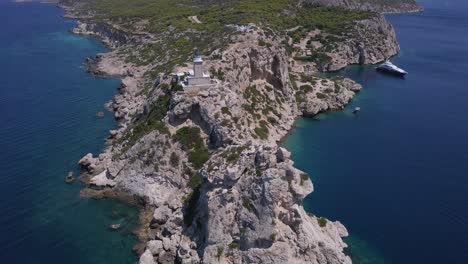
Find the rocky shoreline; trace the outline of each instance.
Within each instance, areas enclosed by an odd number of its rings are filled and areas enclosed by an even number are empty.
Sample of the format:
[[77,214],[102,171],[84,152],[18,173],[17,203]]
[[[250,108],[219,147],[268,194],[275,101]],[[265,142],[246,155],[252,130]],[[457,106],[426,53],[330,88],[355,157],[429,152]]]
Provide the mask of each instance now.
[[[351,263],[351,259],[342,252],[346,245],[341,239],[349,234],[342,224],[306,213],[302,205],[303,198],[314,190],[308,175],[294,167],[288,151],[278,146],[278,142],[288,134],[298,116],[314,116],[321,112],[343,109],[362,87],[348,78],[325,79],[306,75],[307,66],[325,71],[334,71],[352,64],[378,63],[394,55],[400,50],[393,29],[382,16],[361,22],[358,37],[338,42],[338,49],[328,52],[331,60],[322,66],[293,60],[293,56],[284,49],[282,37],[255,26],[233,37],[230,45],[217,56],[222,59],[208,59],[206,67],[223,73],[222,84],[217,87],[190,93],[175,90],[173,76],[161,74],[152,86],[146,89],[148,66],[137,66],[126,61],[119,51],[120,46],[136,41],[145,42],[145,36],[128,35],[115,27],[87,23],[87,17],[74,12],[73,7],[63,6],[69,17],[81,20],[73,33],[98,37],[113,50],[88,60],[89,72],[98,76],[121,78],[122,82],[119,92],[108,105],[119,123],[119,129],[110,131],[107,148],[97,157],[88,154],[79,161],[84,177],[89,179],[87,187],[80,193],[84,196],[98,198],[108,197],[122,200],[141,207],[139,237],[142,243],[136,246],[141,263],[264,263]],[[379,34],[383,38],[373,39],[364,33]],[[168,108],[156,113],[155,107],[163,104]],[[208,155],[206,161],[198,163],[197,157]],[[156,123],[152,120],[152,116],[161,116]]]

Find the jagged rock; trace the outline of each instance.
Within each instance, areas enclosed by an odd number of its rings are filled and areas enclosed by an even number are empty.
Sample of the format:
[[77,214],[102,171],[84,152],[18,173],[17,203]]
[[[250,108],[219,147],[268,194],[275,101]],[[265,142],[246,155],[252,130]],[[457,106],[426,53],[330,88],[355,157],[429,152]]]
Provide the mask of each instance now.
[[[339,44],[336,51],[327,53],[330,58],[330,61],[318,66],[323,71],[336,71],[345,67],[351,64],[375,64],[384,60],[398,53],[400,48],[392,25],[387,22],[383,16],[376,16],[375,18],[360,21],[355,25],[354,32],[355,30],[354,37],[345,39],[342,43]],[[368,36],[374,36],[371,38]]]
[[149,250],[148,249],[140,256],[139,263],[140,264],[156,264],[155,260],[154,260],[153,256]]
[[354,96],[362,87],[362,86],[351,80],[346,78],[339,81],[329,82],[324,83],[320,81],[316,83],[311,91],[305,94],[305,98],[304,102],[300,103],[299,106],[304,116],[313,116],[321,112],[343,109],[345,105],[349,103]]
[[159,207],[154,211],[152,222],[159,225],[165,224],[169,218],[172,214],[172,212],[166,205]]
[[276,152],[277,162],[283,162],[290,158],[291,154],[291,153],[284,148],[283,147],[279,147],[277,153]]
[[82,169],[86,170],[87,172],[91,174],[95,172],[96,167],[97,159],[93,157],[92,153],[88,153],[82,158],[78,161],[78,163]]
[[[328,223],[326,228],[320,227],[316,220],[308,216],[300,205],[304,196],[312,191],[312,186],[308,177],[303,179],[300,171],[292,167],[292,162],[287,158],[289,154],[283,149],[253,145],[254,152],[251,148],[243,150],[236,164],[230,165],[245,168],[255,168],[256,164],[265,164],[269,157],[280,158],[281,162],[270,164],[261,175],[257,171],[246,170],[233,185],[226,191],[219,189],[218,184],[211,184],[203,185],[196,219],[204,220],[199,222],[202,226],[199,232],[195,231],[195,236],[200,236],[201,241],[205,241],[203,257],[204,263],[218,263],[218,255],[221,249],[231,252],[224,256],[226,263],[235,262],[239,259],[246,261],[277,263],[284,261],[291,263],[346,263],[347,257],[342,253],[341,249],[344,245],[339,235],[346,235],[340,224]],[[216,164],[220,170],[206,172],[216,174],[208,177],[215,178],[219,181],[229,180],[225,171],[229,170],[224,164],[223,154],[213,156],[210,160],[211,165]],[[323,245],[322,249],[311,247],[320,241]],[[306,252],[298,255],[294,252]],[[232,244],[238,245],[241,250]]]
[[116,130],[110,130],[109,133],[109,137],[107,138],[112,139],[116,138],[117,134],[118,136],[118,131]]
[[164,251],[160,253],[158,257],[158,263],[174,263],[175,261],[175,254],[171,252],[165,251]]
[[89,181],[89,186],[94,189],[102,189],[108,187],[112,188],[113,187],[116,185],[115,181],[113,180],[109,177],[108,171],[107,169],[105,170],[99,174],[91,178],[90,183]]
[[147,244],[147,248],[151,253],[151,254],[155,256],[160,254],[164,249],[163,248],[163,244],[161,240],[150,240]]

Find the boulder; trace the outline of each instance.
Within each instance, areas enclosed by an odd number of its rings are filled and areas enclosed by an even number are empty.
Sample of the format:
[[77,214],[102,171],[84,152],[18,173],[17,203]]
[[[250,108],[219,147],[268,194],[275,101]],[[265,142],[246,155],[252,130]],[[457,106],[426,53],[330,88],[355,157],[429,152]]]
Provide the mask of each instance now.
[[116,184],[115,181],[109,178],[107,169],[105,170],[99,174],[91,178],[91,179],[89,183],[90,188],[97,189],[103,189],[107,187],[113,188]]
[[163,242],[160,240],[150,240],[147,244],[147,249],[150,251],[152,255],[159,255],[163,250],[164,252],[163,246]]
[[279,147],[276,153],[277,161],[278,163],[283,162],[290,158],[291,154],[291,153],[284,148],[283,147]]
[[155,260],[154,260],[153,256],[149,250],[148,249],[140,256],[139,263],[140,264],[156,264]]
[[78,163],[82,169],[86,171],[91,174],[95,172],[96,167],[97,159],[93,157],[92,153],[88,153],[82,158],[78,161]]
[[161,225],[166,223],[169,218],[172,214],[172,210],[168,207],[167,208],[166,204],[155,209],[154,213],[153,214],[152,225],[154,224]]

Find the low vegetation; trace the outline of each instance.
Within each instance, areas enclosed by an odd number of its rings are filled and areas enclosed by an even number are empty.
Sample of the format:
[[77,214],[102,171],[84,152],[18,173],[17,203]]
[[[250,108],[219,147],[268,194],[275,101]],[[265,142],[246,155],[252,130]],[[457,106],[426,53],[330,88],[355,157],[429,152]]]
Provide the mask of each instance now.
[[[136,1],[118,0],[80,0],[82,10],[91,10],[95,13],[94,20],[99,23],[112,23],[129,32],[147,32],[156,37],[155,41],[141,45],[137,48],[129,47],[120,51],[127,56],[127,61],[139,65],[147,65],[157,62],[150,73],[153,78],[158,72],[171,72],[174,66],[184,64],[193,53],[194,47],[204,55],[209,56],[215,49],[223,49],[231,40],[230,35],[235,34],[235,28],[226,26],[252,23],[269,28],[281,34],[286,34],[288,29],[297,28],[287,34],[296,42],[308,32],[314,29],[319,29],[332,35],[342,36],[350,32],[354,21],[369,18],[375,14],[361,11],[352,11],[337,7],[327,7],[311,5],[307,6],[299,6],[299,0],[226,0],[222,1],[208,0],[180,0],[175,3],[171,0],[140,0]],[[314,60],[327,61],[326,54],[316,52]],[[224,79],[224,73],[219,69],[211,72],[218,79]],[[195,16],[203,23],[193,23],[188,17]],[[259,45],[267,46],[270,44],[262,40]]]
[[125,152],[136,143],[139,139],[152,131],[156,130],[163,134],[171,135],[166,125],[161,121],[165,116],[169,107],[170,95],[166,95],[162,95],[152,104],[150,112],[145,116],[136,121],[133,126],[129,127],[125,132],[122,137],[114,142],[116,144],[124,143],[121,153]]
[[209,159],[211,154],[208,149],[205,145],[204,141],[201,137],[200,132],[200,128],[196,127],[184,127],[179,129],[174,136],[174,139],[179,142],[182,146],[184,150],[188,152],[188,159],[192,164],[195,169],[200,169],[205,162]]
[[319,217],[321,218],[317,218],[317,221],[320,227],[325,227],[327,224],[327,219],[323,217]]

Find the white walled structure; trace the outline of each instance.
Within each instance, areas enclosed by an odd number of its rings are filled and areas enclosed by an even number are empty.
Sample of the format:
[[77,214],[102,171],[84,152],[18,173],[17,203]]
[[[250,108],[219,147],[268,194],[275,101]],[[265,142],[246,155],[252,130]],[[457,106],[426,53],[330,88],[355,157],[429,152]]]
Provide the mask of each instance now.
[[209,74],[205,74],[204,72],[203,65],[203,60],[200,55],[195,55],[193,61],[193,73],[186,77],[186,82],[185,84],[187,88],[208,88],[213,84]]
[[193,62],[193,67],[194,77],[199,78],[199,77],[203,77],[203,60],[200,55],[195,55]]

